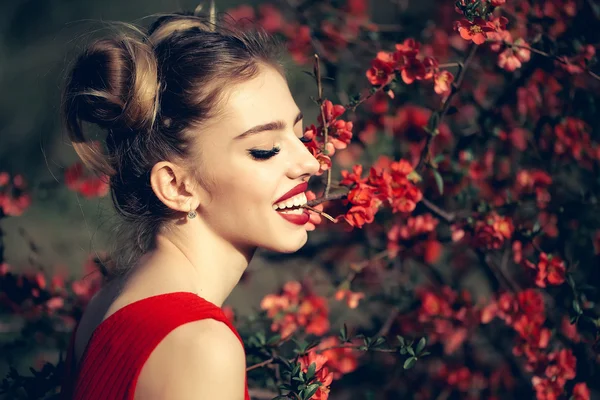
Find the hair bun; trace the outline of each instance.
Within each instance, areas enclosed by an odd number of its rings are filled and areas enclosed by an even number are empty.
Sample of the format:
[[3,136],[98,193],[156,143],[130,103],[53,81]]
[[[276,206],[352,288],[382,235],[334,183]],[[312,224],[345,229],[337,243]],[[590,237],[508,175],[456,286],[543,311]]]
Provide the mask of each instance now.
[[[107,173],[108,163],[89,158],[98,157],[97,149],[94,155],[79,153],[87,143],[81,125],[81,121],[88,121],[108,130],[116,141],[123,135],[127,136],[152,129],[157,112],[158,88],[157,63],[153,48],[145,41],[122,34],[115,38],[97,40],[86,48],[76,61],[71,71],[63,96],[63,114],[71,139],[76,145],[76,150],[88,165]],[[85,153],[90,153],[92,149],[86,149]],[[109,172],[113,172],[109,166]]]

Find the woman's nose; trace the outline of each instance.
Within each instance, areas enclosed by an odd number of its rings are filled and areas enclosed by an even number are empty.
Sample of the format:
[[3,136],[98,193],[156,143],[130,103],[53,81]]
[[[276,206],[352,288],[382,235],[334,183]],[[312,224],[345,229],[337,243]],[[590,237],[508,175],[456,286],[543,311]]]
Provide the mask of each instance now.
[[293,146],[293,153],[292,174],[296,175],[294,178],[305,175],[311,176],[316,174],[320,170],[320,165],[319,161],[315,158],[306,146],[300,141],[296,140]]

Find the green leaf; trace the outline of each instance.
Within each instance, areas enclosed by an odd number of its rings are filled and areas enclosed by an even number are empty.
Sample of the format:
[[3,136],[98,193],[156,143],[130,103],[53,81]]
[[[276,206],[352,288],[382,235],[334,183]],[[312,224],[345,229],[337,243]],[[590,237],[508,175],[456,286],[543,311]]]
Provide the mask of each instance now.
[[435,156],[433,160],[434,163],[437,164],[445,160],[446,156],[443,154],[439,154]]
[[310,399],[316,392],[320,386],[321,385],[320,382],[318,383],[314,383],[308,386],[305,393],[305,399]]
[[576,313],[580,315],[583,313],[583,312],[579,303],[577,299],[574,299],[573,302],[573,308]]
[[345,323],[344,323],[342,328],[340,330],[340,336],[339,334],[340,339],[342,342],[343,343],[347,342],[348,337],[347,336],[347,327]]
[[574,280],[572,276],[572,274],[568,273],[567,276],[567,281],[569,285],[572,289],[575,289],[575,284]]
[[415,355],[414,349],[410,346],[409,346],[406,348],[409,354],[414,357]]
[[402,336],[398,335],[397,334],[397,338],[400,344],[400,345],[404,347],[405,345],[405,340]]
[[262,345],[266,344],[266,338],[264,332],[258,332],[257,331],[256,336],[260,344]]
[[313,364],[312,362],[308,368],[308,370],[306,376],[306,380],[309,381],[313,378],[316,371],[316,364],[314,361]]
[[413,357],[409,357],[405,362],[403,367],[405,370],[409,369],[413,367],[416,361],[417,360]]
[[384,343],[385,342],[385,338],[381,337],[378,337],[372,345],[372,347],[376,347]]
[[437,187],[440,194],[443,194],[444,188],[444,184],[443,179],[439,171],[434,169],[433,172]]
[[417,345],[416,349],[416,353],[419,354],[422,352],[425,347],[427,342],[425,337],[423,337],[419,342]]
[[298,375],[299,371],[300,373],[300,368],[301,368],[300,364],[296,364],[293,370],[292,371],[292,375],[294,376]]
[[267,342],[268,345],[272,345],[280,341],[281,339],[281,335],[277,334],[279,335],[272,336]]

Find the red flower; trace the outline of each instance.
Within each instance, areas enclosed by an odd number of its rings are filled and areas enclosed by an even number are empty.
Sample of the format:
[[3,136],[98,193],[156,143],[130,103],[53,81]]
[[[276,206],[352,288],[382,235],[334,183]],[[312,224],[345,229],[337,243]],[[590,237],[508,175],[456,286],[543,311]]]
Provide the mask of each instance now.
[[377,56],[371,63],[371,67],[366,73],[367,78],[372,85],[384,85],[390,82],[394,75],[395,63],[393,56],[388,53],[380,51]]
[[303,372],[307,372],[310,365],[314,363],[316,366],[316,370],[315,375],[316,381],[321,382],[321,384],[314,395],[310,398],[313,400],[327,400],[330,392],[330,386],[333,380],[333,374],[325,365],[328,361],[326,355],[318,354],[314,351],[310,351],[308,354],[300,358],[299,361]]
[[533,269],[537,270],[536,285],[540,287],[546,287],[546,283],[553,285],[561,285],[565,280],[566,267],[564,261],[561,260],[559,256],[553,256],[542,252],[539,258],[538,264],[536,265],[526,260],[526,265]]
[[[353,134],[352,133],[353,124],[354,123],[340,120],[336,120],[330,125],[330,129],[328,139],[329,142],[332,143],[335,149],[345,149],[350,142],[352,138]],[[329,155],[333,155],[332,151]]]
[[[321,354],[328,359],[325,365],[333,371],[333,379],[338,379],[342,377],[342,375],[352,372],[358,367],[358,358],[361,352],[358,352],[354,349],[346,347],[340,347],[322,351]],[[331,336],[326,338],[325,338],[315,347],[315,351],[319,351],[327,348],[341,345],[340,339],[336,336]]]
[[[335,105],[329,100],[325,100],[321,106],[325,119],[326,123],[329,124],[343,114],[344,114],[345,110],[344,106],[340,105]],[[318,117],[318,123],[323,124],[321,114]]]
[[358,307],[359,301],[365,297],[365,294],[361,292],[353,292],[348,289],[340,289],[336,291],[334,296],[336,300],[341,301],[345,299],[346,303],[349,308],[354,309]]
[[109,192],[108,176],[103,176],[99,177],[95,176],[87,176],[84,171],[84,165],[78,162],[65,169],[65,185],[71,190],[80,193],[86,198],[101,197],[105,196]]
[[505,241],[511,238],[514,230],[512,220],[508,217],[502,217],[492,212],[486,219],[485,221],[477,221],[475,228],[475,244],[479,247],[483,247],[489,249],[500,249],[503,245]]
[[517,294],[517,299],[520,311],[525,314],[533,317],[539,320],[545,319],[544,312],[545,314],[545,310],[543,298],[540,292],[534,289],[527,289]]
[[405,62],[401,69],[401,73],[402,79],[406,84],[410,84],[417,80],[421,80],[425,78],[427,71],[424,64],[419,60],[415,58],[406,58]]
[[580,382],[575,385],[573,389],[573,394],[572,399],[575,400],[590,400],[590,391],[585,382]]
[[451,85],[454,80],[454,76],[450,72],[446,71],[442,71],[434,75],[434,90],[437,94],[444,95],[444,96],[448,95],[451,90]]
[[25,192],[26,186],[24,179],[21,175],[15,175],[12,180],[12,186],[10,180],[10,175],[3,171],[0,175],[0,217],[2,214],[9,216],[20,216],[31,204],[31,198],[29,194]]
[[417,56],[419,52],[420,48],[420,43],[416,41],[412,38],[409,38],[404,40],[403,44],[395,44],[396,52],[394,56],[396,60],[401,59],[399,58],[406,57],[413,58]]
[[462,19],[455,22],[455,28],[459,33],[462,38],[466,40],[472,40],[474,43],[479,45],[484,43],[487,37],[487,32],[493,32],[495,29],[489,25],[486,21],[480,18],[477,18],[472,22],[466,19]]
[[358,164],[352,167],[353,172],[351,173],[345,170],[341,170],[342,179],[340,182],[341,185],[350,186],[353,184],[357,184],[362,183],[367,181],[367,178],[361,178],[362,173],[363,169],[362,165]]
[[357,184],[348,194],[347,200],[354,205],[365,206],[371,206],[375,192],[374,188],[366,184]]
[[344,220],[351,226],[361,228],[367,223],[372,223],[374,220],[375,210],[371,207],[358,206],[354,206],[349,209],[344,216]]
[[266,310],[268,317],[273,319],[271,326],[271,331],[278,332],[285,338],[292,334],[300,327],[304,327],[305,331],[316,335],[322,335],[329,329],[328,308],[326,300],[322,297],[304,291],[302,285],[296,281],[290,281],[285,284],[281,294],[269,294],[264,297],[261,302],[261,309]]
[[552,380],[540,378],[536,376],[532,378],[533,385],[536,392],[536,400],[558,400],[562,394],[562,388],[557,383],[552,381]]

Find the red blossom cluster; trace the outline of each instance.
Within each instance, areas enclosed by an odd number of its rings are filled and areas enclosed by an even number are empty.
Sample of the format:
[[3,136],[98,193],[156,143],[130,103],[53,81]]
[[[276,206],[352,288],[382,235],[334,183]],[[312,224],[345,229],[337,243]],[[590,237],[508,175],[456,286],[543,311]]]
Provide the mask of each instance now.
[[[395,78],[397,73],[399,73],[403,82],[407,84],[411,84],[416,80],[433,80],[434,84],[434,91],[439,94],[445,96],[449,94],[454,77],[450,72],[440,69],[440,65],[436,58],[429,56],[424,56],[420,55],[420,50],[421,44],[410,37],[402,43],[395,45],[396,51],[392,53],[383,51],[378,52],[376,57],[371,63],[371,68],[365,73],[370,83],[375,86],[384,86],[388,84]],[[392,98],[394,93],[388,92]]]
[[313,349],[324,356],[327,360],[326,365],[333,373],[333,379],[339,379],[345,374],[351,373],[357,369],[358,365],[358,360],[361,354],[361,353],[351,347],[359,344],[359,339],[355,339],[343,346],[338,336],[329,336],[322,339],[318,345]]
[[[284,36],[287,48],[295,62],[303,64],[311,60],[312,56],[312,48],[311,27],[296,20],[286,19],[279,9],[272,4],[259,4],[256,11],[252,6],[244,4],[226,11],[229,16],[238,21],[241,25],[257,23],[265,29],[269,34],[280,34]],[[371,23],[366,12],[368,5],[366,0],[347,1],[339,11],[330,18],[322,22],[318,29],[322,48],[322,56],[334,61],[338,60],[338,54],[342,51],[364,31],[376,31],[377,27]]]
[[417,296],[420,301],[420,305],[415,314],[399,315],[398,323],[402,332],[419,332],[424,331],[428,332],[428,340],[429,344],[442,343],[445,354],[453,354],[467,339],[470,332],[479,325],[479,313],[474,307],[470,294],[466,291],[458,293],[448,286],[444,286],[440,288],[420,287],[416,289]]
[[[524,62],[528,62],[531,57],[531,53],[528,43],[521,37],[514,39],[513,34],[507,30],[508,18],[501,16],[497,16],[493,13],[489,12],[483,16],[479,16],[472,19],[464,18],[455,22],[454,27],[463,39],[470,41],[478,45],[481,45],[488,41],[492,43],[490,47],[493,51],[500,53],[498,57],[497,66],[511,72],[521,67]],[[501,6],[505,1],[493,1],[489,3],[493,6]],[[462,10],[456,7],[456,11],[462,14]],[[479,3],[485,5],[485,1]]]
[[542,252],[539,257],[539,261],[535,264],[528,260],[524,261],[526,266],[536,271],[536,275],[535,282],[537,286],[543,288],[547,286],[547,284],[554,285],[560,285],[565,281],[566,267],[565,262],[557,255],[552,255]]
[[348,307],[354,309],[358,307],[359,301],[365,298],[365,294],[361,292],[354,292],[348,289],[340,288],[335,293],[334,298],[339,301],[345,300]]
[[501,216],[494,212],[492,212],[483,219],[476,221],[474,228],[474,234],[473,243],[476,247],[488,249],[499,249],[503,247],[505,242],[511,239],[514,232],[514,226],[511,218],[507,216]]
[[600,145],[592,140],[590,135],[591,131],[591,127],[584,121],[575,117],[566,117],[557,124],[553,126],[549,124],[545,124],[540,139],[540,148],[553,153],[560,159],[574,159],[584,168],[592,169],[594,163],[600,161]]
[[362,165],[355,165],[351,173],[345,170],[341,171],[342,179],[339,184],[351,187],[345,203],[350,204],[350,208],[343,217],[350,226],[361,228],[365,223],[373,223],[375,215],[382,204],[390,207],[394,213],[399,212],[406,213],[411,212],[415,209],[416,205],[422,198],[422,193],[415,183],[419,179],[411,165],[405,160],[390,162],[388,167],[371,168],[368,177],[362,179]]
[[427,263],[434,263],[440,258],[442,247],[441,243],[437,240],[435,230],[440,221],[427,212],[426,214],[410,217],[404,221],[400,221],[394,224],[387,233],[387,249],[391,257],[395,257],[400,253],[406,257],[416,257],[422,259]]
[[108,178],[105,176],[99,177],[90,175],[85,173],[85,168],[82,163],[77,162],[66,169],[64,174],[65,184],[69,189],[82,195],[87,198],[102,197],[108,194],[109,189]]
[[[501,319],[518,333],[519,337],[513,349],[514,355],[526,357],[526,369],[533,374],[532,383],[536,392],[538,400],[557,400],[562,396],[566,382],[575,378],[576,374],[576,359],[570,349],[564,349],[548,352],[552,332],[544,326],[546,316],[543,296],[537,289],[526,289],[514,295],[510,293],[501,293],[498,298],[483,309],[481,314],[482,322],[486,323],[497,317]],[[578,392],[585,394],[587,388],[579,387]],[[589,391],[588,396],[581,399],[589,400]]]
[[[74,312],[75,308],[83,310],[93,296],[101,287],[102,277],[96,266],[97,256],[88,258],[84,268],[86,274],[81,279],[68,282],[64,279],[65,273],[56,273],[49,282],[45,273],[39,271],[13,273],[10,266],[6,263],[0,264],[0,306],[14,314],[19,314],[27,320],[34,320],[48,314],[55,317],[71,330],[76,322],[74,316],[80,312]],[[69,297],[73,297],[75,301],[65,302]]]
[[328,307],[327,301],[325,298],[309,292],[300,282],[295,281],[291,281],[284,284],[281,294],[268,294],[262,300],[260,305],[262,309],[267,311],[267,316],[272,319],[271,330],[280,333],[282,338],[286,338],[297,331],[300,328],[304,328],[304,332],[319,335],[323,335],[329,330]]
[[31,198],[30,194],[26,192],[26,183],[21,175],[16,175],[11,178],[7,172],[0,172],[0,216],[3,214],[9,216],[19,216],[31,205]]
[[[352,139],[352,133],[353,123],[338,119],[346,110],[344,106],[340,105],[334,105],[330,100],[324,100],[321,106],[321,113],[318,118],[319,127],[312,126],[305,128],[304,135],[305,145],[313,155],[320,162],[320,169],[316,175],[320,175],[331,168],[331,158],[335,153],[336,149],[345,149]],[[325,138],[324,129],[327,129],[327,142],[324,144]]]
[[548,189],[552,183],[552,177],[547,172],[536,169],[524,169],[517,172],[514,187],[515,197],[520,198],[524,195],[531,194],[535,194],[537,207],[541,209],[545,209],[547,204],[550,200],[550,196]]
[[330,386],[333,380],[333,374],[325,364],[327,363],[328,359],[324,355],[316,353],[315,351],[311,351],[307,354],[299,358],[301,368],[304,373],[308,372],[308,369],[311,364],[315,363],[316,368],[315,377],[317,381],[321,383],[321,385],[310,399],[317,400],[327,400],[329,396]]
[[552,117],[558,117],[563,110],[564,102],[560,99],[559,94],[563,89],[563,85],[552,75],[541,69],[536,69],[528,81],[516,90],[517,94],[517,116],[524,117],[534,120],[538,120],[543,115],[548,115]]
[[557,65],[565,70],[571,74],[580,74],[588,70],[589,65],[594,58],[596,54],[596,49],[592,45],[588,44],[589,45],[582,46],[579,51],[575,56],[571,57],[562,56],[558,58],[561,61],[557,61]]

